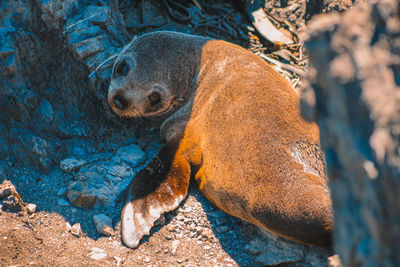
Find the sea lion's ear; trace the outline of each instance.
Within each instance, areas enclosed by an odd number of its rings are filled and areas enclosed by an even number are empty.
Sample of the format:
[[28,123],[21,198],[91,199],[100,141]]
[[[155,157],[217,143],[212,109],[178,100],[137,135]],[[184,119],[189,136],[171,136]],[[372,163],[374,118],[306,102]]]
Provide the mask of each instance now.
[[165,145],[154,159],[141,171],[134,177],[128,189],[124,206],[121,213],[121,237],[124,244],[131,248],[136,248],[143,236],[148,235],[156,220],[164,213],[176,209],[184,198],[186,197],[189,185],[190,173],[190,166],[186,158],[179,155],[179,140],[174,138]]

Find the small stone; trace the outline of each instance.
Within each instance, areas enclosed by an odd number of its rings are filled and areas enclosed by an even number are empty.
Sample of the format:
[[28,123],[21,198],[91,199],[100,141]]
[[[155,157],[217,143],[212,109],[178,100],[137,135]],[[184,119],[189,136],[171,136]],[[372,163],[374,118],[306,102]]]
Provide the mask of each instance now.
[[28,205],[27,203],[27,208],[26,206],[28,213],[29,213],[31,214],[35,212],[37,207],[36,204],[29,203]]
[[146,257],[144,261],[147,263],[149,263],[150,262],[150,258],[148,257]]
[[176,240],[174,240],[173,242],[172,240],[171,249],[172,254],[175,254],[180,243],[180,241]]
[[208,245],[205,245],[203,248],[206,250],[208,250],[212,248]]
[[203,230],[203,228],[201,227],[196,227],[195,230],[198,234],[202,234]]
[[66,222],[66,231],[69,232],[70,232],[72,227],[70,223],[68,222]]
[[217,233],[221,234],[226,232],[229,231],[229,227],[225,225],[221,226],[220,226],[215,229]]
[[226,216],[224,212],[219,210],[211,212],[210,211],[209,215],[215,218],[221,218]]
[[221,218],[216,218],[216,224],[219,225],[223,225],[228,223],[227,219],[224,217],[219,217]]
[[81,233],[81,227],[80,223],[75,223],[71,228],[71,234],[75,236],[79,237]]
[[333,255],[329,257],[328,258],[328,266],[331,267],[343,267],[343,266],[340,259],[339,255],[335,254],[336,255]]
[[12,194],[14,193],[12,192],[16,192],[14,185],[9,181],[8,180],[4,180],[0,185],[0,200]]
[[185,260],[182,258],[178,258],[177,261],[179,263],[181,263]]
[[21,201],[18,199],[13,195],[10,195],[5,198],[4,198],[2,203],[4,209],[13,212],[18,212],[22,210],[21,204],[22,205]]
[[58,201],[58,205],[63,206],[68,206],[71,204],[69,202],[61,198],[59,198]]
[[165,237],[167,240],[172,240],[173,238],[174,237],[170,234],[166,234]]
[[192,219],[188,218],[185,218],[184,221],[185,224],[190,224],[188,223],[192,222]]
[[113,257],[116,262],[116,266],[119,267],[122,261],[122,258],[118,257],[119,256],[115,256]]
[[206,239],[209,240],[213,238],[213,234],[211,230],[210,229],[206,229],[202,232],[202,236]]
[[84,156],[86,153],[83,149],[79,147],[75,147],[73,150],[73,153],[76,155],[80,156]]
[[60,163],[60,169],[64,172],[69,173],[77,171],[84,165],[86,164],[86,161],[82,160],[78,160],[74,158],[69,158],[62,160]]
[[166,220],[165,221],[165,216],[162,214],[159,219],[155,221],[154,225],[157,226],[164,225]]
[[182,215],[178,215],[176,218],[176,220],[181,221],[182,221],[186,218]]
[[183,213],[189,213],[193,210],[192,209],[189,205],[189,207],[185,207],[187,208],[183,210]]
[[89,258],[96,260],[99,260],[105,258],[107,255],[104,250],[96,247],[93,247],[91,252],[88,254]]
[[177,226],[174,224],[170,224],[167,226],[167,230],[171,232],[174,232],[176,230]]
[[62,196],[66,194],[67,189],[65,188],[61,188],[57,193],[58,196]]
[[145,154],[141,149],[140,147],[134,144],[130,144],[132,145],[125,146],[118,149],[116,155],[123,161],[127,163],[133,167],[137,166],[145,160]]
[[114,232],[113,228],[112,227],[112,219],[109,217],[103,214],[99,214],[92,217],[96,228],[99,233],[106,236],[111,236]]

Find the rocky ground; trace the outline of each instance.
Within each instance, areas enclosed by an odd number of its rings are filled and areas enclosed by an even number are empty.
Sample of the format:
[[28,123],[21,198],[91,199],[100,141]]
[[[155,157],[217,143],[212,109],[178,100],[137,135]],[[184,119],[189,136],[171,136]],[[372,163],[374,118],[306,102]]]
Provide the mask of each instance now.
[[242,1],[192,1],[184,5],[192,18],[190,22],[182,21],[182,15],[169,14],[159,1],[92,0],[76,1],[7,0],[0,3],[0,164],[0,181],[10,180],[15,189],[6,182],[0,188],[0,263],[6,266],[80,266],[138,266],[180,265],[191,266],[253,266],[257,265],[306,266],[338,266],[337,260],[329,250],[299,245],[274,236],[217,210],[198,191],[195,184],[191,185],[189,197],[177,210],[166,215],[148,237],[144,239],[138,249],[129,249],[121,245],[119,233],[119,221],[122,193],[131,179],[157,152],[161,144],[157,133],[141,122],[117,118],[109,109],[106,99],[108,81],[113,57],[133,36],[156,30],[172,30],[220,38],[242,45],[268,61],[299,90],[308,59],[297,35],[307,30],[307,22],[314,14],[335,10],[343,11],[352,5],[352,1],[328,1],[282,0],[266,1],[264,11],[271,15],[270,21],[295,43],[282,44],[270,41],[268,36],[261,36],[247,15],[253,8]]

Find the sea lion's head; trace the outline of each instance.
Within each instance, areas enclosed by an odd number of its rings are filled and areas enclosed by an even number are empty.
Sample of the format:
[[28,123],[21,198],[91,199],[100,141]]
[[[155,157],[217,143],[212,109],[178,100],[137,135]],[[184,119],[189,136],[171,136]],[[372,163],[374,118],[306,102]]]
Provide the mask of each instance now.
[[114,63],[108,95],[108,101],[111,107],[119,116],[126,117],[139,117],[151,120],[159,120],[167,117],[179,108],[185,101],[190,84],[194,77],[196,72],[196,65],[194,61],[198,60],[195,47],[200,42],[192,36],[184,34],[168,32],[155,32],[133,39],[121,52]]

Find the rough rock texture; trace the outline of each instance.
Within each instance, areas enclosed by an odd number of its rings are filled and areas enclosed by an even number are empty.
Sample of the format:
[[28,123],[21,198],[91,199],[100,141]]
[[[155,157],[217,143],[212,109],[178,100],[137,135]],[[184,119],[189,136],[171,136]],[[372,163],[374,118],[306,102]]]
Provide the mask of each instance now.
[[[127,37],[122,26],[122,14],[115,9],[115,1],[20,1],[6,0],[0,2],[0,108],[0,158],[12,164],[27,166],[36,166],[46,170],[58,162],[67,151],[65,144],[68,140],[91,137],[91,141],[96,145],[96,139],[103,135],[109,128],[116,127],[121,120],[111,113],[105,102],[106,91],[94,91],[90,85],[88,76],[97,65],[112,55],[125,44]],[[120,128],[127,128],[122,123]]]
[[310,61],[314,68],[311,72],[309,79],[313,89],[307,88],[303,101],[303,110],[309,119],[316,119],[321,129],[321,140],[323,148],[326,152],[335,214],[336,227],[334,235],[335,249],[340,256],[345,266],[396,266],[400,261],[400,216],[400,36],[399,2],[394,0],[361,2],[345,13],[317,17],[310,23],[306,46],[310,55]]
[[[135,35],[156,30],[172,30],[221,38],[244,45],[249,45],[249,30],[254,32],[245,15],[234,8],[233,1],[181,1],[192,17],[192,23],[178,23],[179,12],[168,13],[162,1],[102,0],[1,0],[0,5],[0,180],[10,179],[24,200],[37,204],[37,211],[31,215],[32,225],[26,224],[27,218],[4,211],[0,220],[6,227],[0,227],[1,238],[8,238],[8,246],[0,246],[0,261],[10,265],[33,264],[46,265],[112,265],[115,251],[123,253],[126,265],[163,264],[232,265],[279,264],[289,266],[310,265],[325,266],[328,252],[291,243],[271,236],[266,237],[256,231],[244,230],[244,239],[240,221],[218,211],[197,192],[192,190],[183,210],[166,215],[166,222],[173,231],[159,227],[141,246],[135,253],[120,244],[118,226],[121,205],[117,206],[119,196],[134,175],[159,149],[158,132],[149,131],[138,121],[120,119],[109,110],[106,96],[107,84],[114,55]],[[285,11],[276,13],[277,17],[296,24],[296,29],[304,27],[305,0],[279,0]],[[108,239],[100,240],[93,223],[93,215],[103,213],[111,218],[116,229],[112,242]],[[0,205],[3,210],[23,211],[24,204],[17,194],[3,194]],[[73,222],[76,238],[65,234],[65,220]],[[107,258],[96,246],[88,255],[85,246],[92,242],[106,248]],[[245,238],[252,244],[249,248],[256,260],[244,252]],[[40,242],[35,233],[37,229],[45,242]],[[88,258],[102,261],[93,263]],[[121,257],[114,260],[119,264]],[[62,258],[54,258],[55,253]]]

